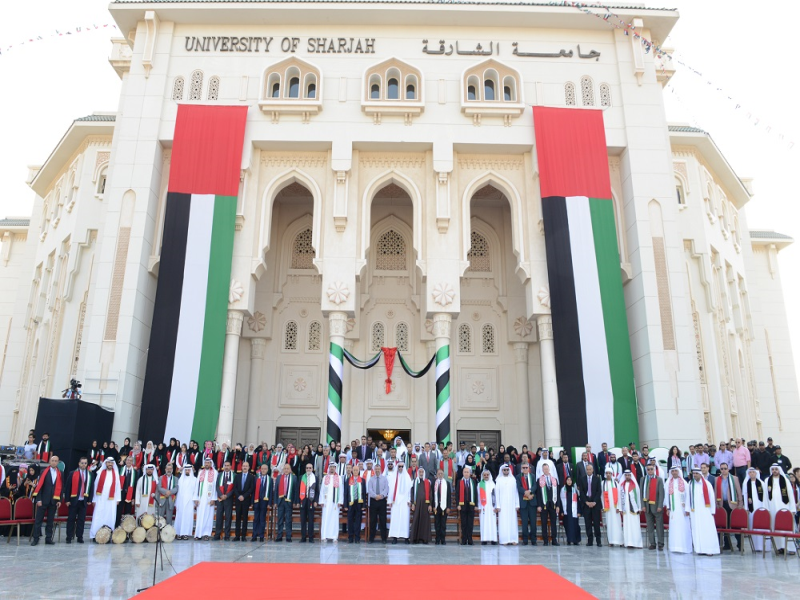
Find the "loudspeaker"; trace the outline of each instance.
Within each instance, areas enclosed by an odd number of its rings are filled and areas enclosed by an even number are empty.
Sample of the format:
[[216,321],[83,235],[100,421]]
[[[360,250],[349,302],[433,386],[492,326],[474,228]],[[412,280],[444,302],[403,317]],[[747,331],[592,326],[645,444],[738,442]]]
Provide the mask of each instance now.
[[39,402],[35,430],[38,441],[44,433],[49,433],[51,444],[51,451],[58,456],[65,464],[67,471],[75,469],[81,456],[86,456],[91,447],[91,442],[96,439],[101,446],[103,441],[110,441],[114,416],[114,412],[92,403],[74,399],[56,399],[40,398]]

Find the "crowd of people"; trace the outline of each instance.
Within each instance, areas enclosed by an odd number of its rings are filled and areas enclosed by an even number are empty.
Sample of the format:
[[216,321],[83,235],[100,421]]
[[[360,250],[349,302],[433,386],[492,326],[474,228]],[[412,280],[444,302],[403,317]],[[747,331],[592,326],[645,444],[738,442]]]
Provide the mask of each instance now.
[[[643,548],[642,519],[644,515],[648,548],[683,553],[720,554],[714,512],[746,508],[751,520],[756,509],[766,508],[773,517],[784,508],[798,520],[800,467],[794,469],[779,445],[737,439],[715,445],[697,444],[684,451],[673,445],[664,460],[651,457],[647,444],[639,450],[632,444],[612,453],[605,442],[596,454],[588,443],[575,463],[564,449],[555,458],[547,448],[472,446],[431,442],[410,444],[397,437],[391,444],[365,435],[343,447],[339,441],[296,449],[292,444],[249,445],[191,441],[188,445],[172,439],[166,444],[95,442],[75,470],[63,476],[46,434],[38,444],[32,434],[26,447],[35,448],[34,460],[49,465],[37,474],[22,463],[16,473],[3,474],[1,494],[13,500],[30,496],[37,507],[31,545],[39,544],[42,522],[47,522],[45,543],[53,544],[53,519],[60,502],[69,506],[66,541],[83,543],[87,506],[94,505],[89,536],[93,540],[102,527],[116,528],[128,514],[137,518],[147,513],[163,517],[180,539],[250,541],[265,542],[268,514],[274,521],[274,542],[291,542],[297,534],[292,524],[295,511],[299,511],[300,543],[335,541],[346,534],[348,543],[445,544],[449,515],[458,515],[461,545],[473,545],[473,527],[477,516],[481,544],[559,545],[558,529],[562,522],[567,545],[603,545],[602,526],[608,546]],[[755,551],[770,551],[769,542],[753,535]],[[742,543],[741,536],[724,537],[723,550]],[[795,552],[780,539],[773,539],[778,552]],[[668,518],[670,538],[665,546],[664,519]]]

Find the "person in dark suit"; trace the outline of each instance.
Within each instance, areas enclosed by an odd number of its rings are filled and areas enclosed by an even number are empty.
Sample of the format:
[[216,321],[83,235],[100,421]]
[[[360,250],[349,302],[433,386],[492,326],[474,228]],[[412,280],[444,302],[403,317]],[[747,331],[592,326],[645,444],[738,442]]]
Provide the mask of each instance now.
[[662,478],[656,474],[654,462],[646,466],[646,475],[640,478],[640,496],[642,500],[642,509],[646,514],[647,534],[650,550],[656,549],[656,532],[659,551],[664,548],[664,514],[663,510],[665,495],[664,483]]
[[319,494],[319,481],[314,472],[314,467],[310,464],[305,464],[305,472],[301,478],[299,494],[301,539],[299,543],[313,543],[314,539],[314,516]]
[[249,471],[249,466],[248,462],[244,461],[241,466],[242,472],[234,476],[234,502],[236,511],[235,534],[234,541],[246,541],[248,524],[249,510],[253,498],[255,483],[255,478]]
[[519,510],[522,526],[522,544],[527,545],[530,536],[531,545],[536,546],[537,542],[536,481],[534,476],[531,472],[530,463],[524,463],[520,465],[521,473],[516,476],[517,489],[519,497]]
[[471,467],[465,466],[463,470],[463,477],[460,481],[458,487],[458,509],[461,519],[461,545],[473,545],[474,511],[478,501],[478,489],[477,484],[471,479]]
[[49,467],[43,470],[34,489],[32,496],[36,508],[34,529],[31,543],[32,547],[38,544],[41,533],[42,521],[47,519],[45,544],[54,545],[53,534],[56,512],[61,503],[61,497],[63,486],[63,477],[58,468],[59,457],[53,454],[49,460]]
[[83,538],[87,505],[92,502],[94,488],[91,473],[88,469],[88,458],[80,457],[78,468],[71,472],[67,478],[64,488],[62,501],[66,502],[69,509],[66,530],[66,543],[70,544],[74,536],[78,543],[84,543]]
[[358,446],[356,454],[359,461],[366,464],[366,460],[369,459],[374,458],[372,449],[370,447],[367,442],[367,437],[362,435],[360,447]]
[[559,487],[563,487],[566,478],[572,476],[574,480],[574,467],[570,464],[568,452],[562,449],[559,459],[556,463],[557,478],[559,482]]
[[279,542],[283,541],[284,530],[286,534],[286,541],[291,543],[292,529],[292,520],[293,508],[299,506],[299,487],[297,482],[297,478],[291,471],[290,465],[284,464],[282,473],[276,477],[274,485],[273,496],[273,505],[277,507],[276,537],[274,541]]
[[592,465],[586,466],[586,477],[578,483],[580,498],[585,525],[585,529],[588,540],[587,546],[592,546],[592,533],[593,531],[598,547],[601,547],[601,542],[600,523],[602,518],[601,501],[601,487],[602,483],[600,477],[594,473],[594,469]]
[[253,510],[254,516],[251,542],[259,541],[264,542],[264,537],[266,526],[267,510],[272,498],[272,484],[273,480],[269,473],[269,466],[266,462],[260,465],[260,474],[254,478]]
[[139,475],[133,465],[133,459],[130,455],[126,457],[123,465],[120,469],[121,493],[121,500],[117,506],[117,513],[115,527],[120,526],[121,519],[125,515],[131,515],[135,514],[135,490],[139,479]]
[[620,465],[623,473],[627,470],[630,470],[633,463],[634,462],[632,458],[628,453],[629,449],[627,447],[623,446],[621,450],[622,452],[621,457],[619,457],[617,461]]
[[589,464],[593,464],[593,468],[597,463],[590,463],[588,459],[588,452],[583,452],[581,456],[581,461],[577,462],[575,466],[576,482],[579,485],[581,481],[586,478],[586,468]]
[[[540,477],[536,490],[537,512],[541,517],[542,534],[544,545],[547,546],[551,544],[554,546],[559,546],[557,539],[558,517],[560,510],[558,503],[558,480],[549,473],[549,464],[543,464],[542,469],[543,473]],[[548,539],[548,519],[550,524],[550,542]]]
[[231,461],[226,459],[223,465],[223,470],[217,475],[216,488],[217,493],[216,510],[216,520],[214,540],[220,540],[224,528],[224,538],[226,542],[230,539],[230,535],[234,494],[234,474],[231,469]]
[[600,476],[600,474],[604,473],[606,464],[610,461],[610,455],[607,443],[602,443],[602,448],[601,452],[597,454],[597,466],[594,470],[595,475]]
[[447,518],[451,505],[452,485],[444,477],[444,471],[439,468],[433,486],[433,507],[435,535],[435,545],[445,545],[446,525]]
[[585,447],[586,459],[592,465],[596,470],[598,466],[598,456],[593,453],[591,444],[586,443]]

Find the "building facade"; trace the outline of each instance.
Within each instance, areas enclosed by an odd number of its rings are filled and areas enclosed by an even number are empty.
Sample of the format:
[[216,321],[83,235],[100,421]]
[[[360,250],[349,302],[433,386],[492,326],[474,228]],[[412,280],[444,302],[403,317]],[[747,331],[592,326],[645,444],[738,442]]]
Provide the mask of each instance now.
[[[638,401],[640,440],[653,446],[771,435],[783,441],[788,455],[800,428],[798,395],[776,254],[792,240],[774,232],[748,230],[745,205],[753,198],[750,182],[737,177],[705,131],[667,124],[661,88],[674,72],[668,57],[648,52],[639,40],[571,7],[535,5],[351,2],[120,2],[109,7],[125,39],[114,40],[110,62],[123,81],[118,111],[76,119],[45,164],[30,173],[36,201],[29,225],[1,225],[4,280],[1,331],[6,335],[0,383],[0,437],[19,442],[34,424],[39,396],[58,397],[73,376],[84,383],[84,399],[115,410],[114,437],[136,436],[160,258],[172,136],[179,102],[249,106],[237,208],[218,439],[248,442],[322,439],[325,434],[330,339],[335,336],[358,359],[367,359],[386,346],[398,348],[414,370],[422,367],[444,343],[451,348],[451,429],[454,439],[560,445],[552,323],[531,106],[596,107],[604,113],[620,259]],[[367,431],[405,431],[414,439],[434,439],[436,426],[434,374],[413,380],[396,368],[387,394],[385,369],[360,370],[344,365],[341,433],[346,441]],[[614,9],[648,39],[664,40],[679,16],[672,9]]]

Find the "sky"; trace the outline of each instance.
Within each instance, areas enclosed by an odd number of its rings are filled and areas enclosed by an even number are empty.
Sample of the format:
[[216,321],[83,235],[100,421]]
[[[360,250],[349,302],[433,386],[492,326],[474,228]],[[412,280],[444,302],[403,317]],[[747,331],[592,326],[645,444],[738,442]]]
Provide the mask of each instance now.
[[[703,75],[699,76],[680,66],[665,92],[667,116],[671,122],[686,122],[707,130],[740,177],[753,177],[755,196],[745,208],[750,228],[769,228],[792,236],[798,242],[779,253],[779,261],[787,309],[800,302],[800,207],[797,201],[796,179],[800,160],[800,123],[796,111],[798,86],[788,59],[796,50],[797,42],[784,24],[800,23],[800,3],[796,0],[775,0],[758,7],[750,0],[647,0],[645,6],[678,8],[681,18],[664,46],[674,48],[677,57]],[[108,0],[27,0],[5,4],[0,11],[0,128],[3,141],[0,148],[0,216],[29,216],[34,194],[25,184],[28,164],[42,164],[74,119],[98,111],[116,111],[121,82],[107,61],[111,48],[110,37],[120,37],[107,11]],[[788,311],[795,362],[800,373],[800,311]],[[40,36],[45,39],[19,46],[21,41]],[[56,36],[55,32],[71,30],[73,34]],[[576,11],[576,18],[595,19]]]

